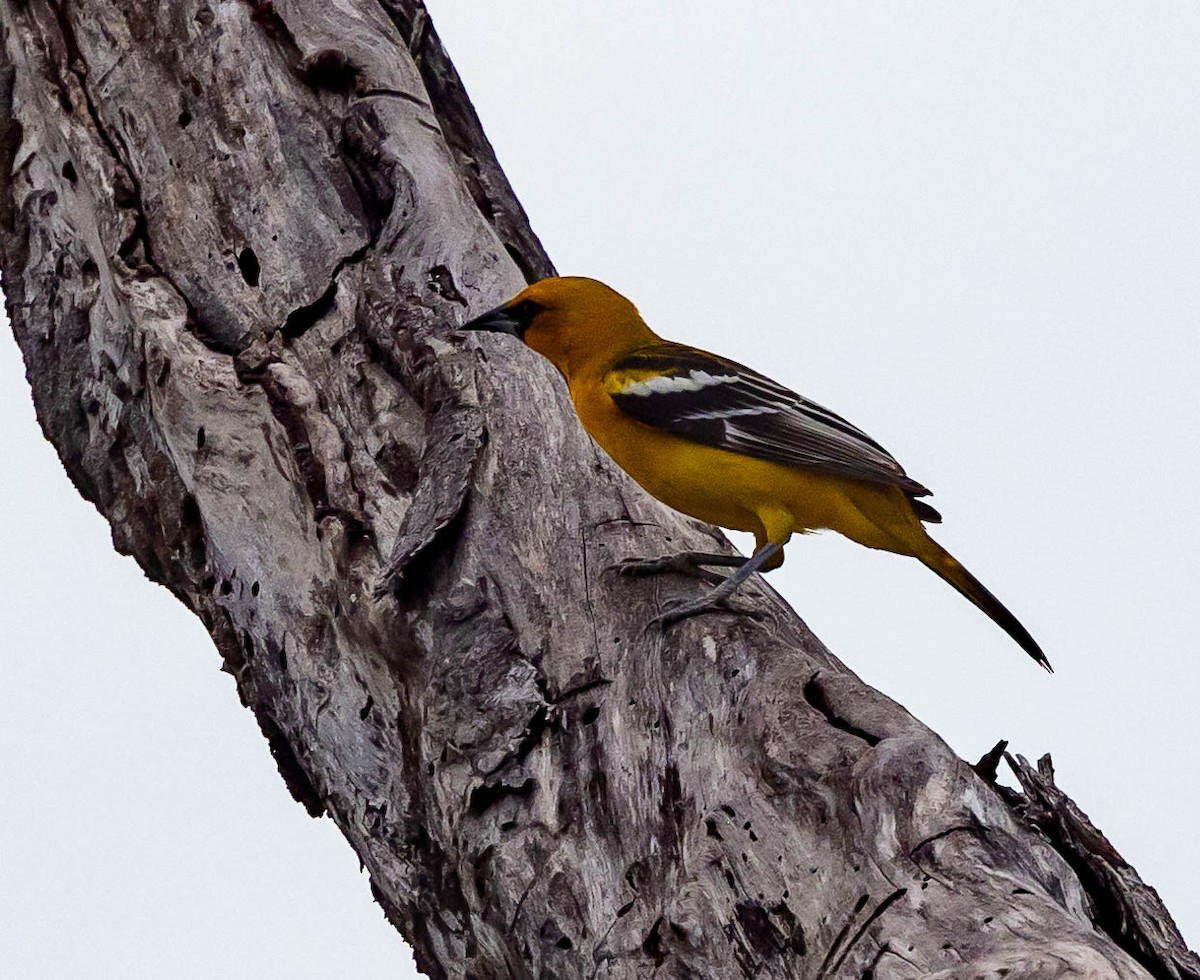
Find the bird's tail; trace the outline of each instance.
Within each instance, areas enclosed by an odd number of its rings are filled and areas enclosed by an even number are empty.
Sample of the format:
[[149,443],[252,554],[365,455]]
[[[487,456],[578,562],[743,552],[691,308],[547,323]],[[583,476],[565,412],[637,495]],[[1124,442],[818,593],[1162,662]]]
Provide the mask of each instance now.
[[926,537],[926,544],[917,555],[918,559],[973,603],[998,625],[1035,661],[1052,673],[1053,669],[1038,644],[1020,622],[995,596],[949,553],[930,538]]

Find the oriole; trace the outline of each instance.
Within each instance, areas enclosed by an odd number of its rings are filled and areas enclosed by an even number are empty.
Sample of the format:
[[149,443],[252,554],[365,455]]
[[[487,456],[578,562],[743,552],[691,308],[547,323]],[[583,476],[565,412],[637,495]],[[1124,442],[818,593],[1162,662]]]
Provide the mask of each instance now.
[[1040,665],[1052,669],[1040,648],[1023,626],[979,581],[927,534],[922,522],[941,522],[938,512],[918,498],[929,495],[882,446],[841,417],[760,374],[726,358],[660,338],[648,327],[630,301],[599,281],[581,277],[553,277],[532,284],[503,305],[464,325],[462,329],[511,334],[548,359],[564,376],[581,423],[598,444],[648,492],[671,507],[706,522],[755,534],[756,550],[750,559],[698,553],[622,563],[628,575],[678,571],[712,579],[705,565],[737,568],[701,600],[678,606],[661,617],[667,624],[721,605],[754,571],[772,569],[783,563],[783,548],[793,533],[829,528],[864,546],[916,557],[994,620]]

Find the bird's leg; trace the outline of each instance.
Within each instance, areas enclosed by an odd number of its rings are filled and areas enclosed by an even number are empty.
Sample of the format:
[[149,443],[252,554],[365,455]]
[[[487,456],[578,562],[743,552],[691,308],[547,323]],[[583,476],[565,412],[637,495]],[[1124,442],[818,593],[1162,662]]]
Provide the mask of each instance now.
[[627,559],[608,567],[624,576],[640,577],[668,573],[680,574],[703,580],[715,585],[725,581],[724,577],[708,570],[705,566],[731,567],[738,568],[750,560],[740,556],[692,551],[646,559]]
[[656,617],[656,621],[665,627],[695,615],[720,609],[728,598],[755,572],[759,569],[782,549],[782,545],[768,541],[756,550],[751,558],[743,560],[737,570],[726,578],[703,598],[676,606],[667,610]]

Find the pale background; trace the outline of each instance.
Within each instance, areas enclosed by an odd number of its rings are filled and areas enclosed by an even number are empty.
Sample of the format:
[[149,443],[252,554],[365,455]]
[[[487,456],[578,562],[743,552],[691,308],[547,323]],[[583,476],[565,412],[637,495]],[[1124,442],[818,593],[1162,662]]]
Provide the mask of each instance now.
[[[916,563],[826,537],[797,542],[773,581],[842,660],[917,714],[971,760],[1003,736],[1028,757],[1053,750],[1061,783],[1164,897],[1186,935],[1200,943],[1200,850],[1195,843],[1200,757],[1196,748],[1200,435],[1200,5],[1188,4],[779,3],[439,2],[431,10],[511,179],[560,271],[601,277],[632,297],[658,332],[722,351],[827,404],[870,432],[936,493],[947,523],[936,534],[1026,622],[1059,671],[1046,677],[1002,632]],[[288,797],[262,739],[198,622],[110,547],[104,522],[77,497],[36,427],[15,344],[0,341],[0,548],[0,666],[0,972],[7,976],[311,977],[413,975],[406,950],[370,900],[366,878],[328,820],[312,821]]]

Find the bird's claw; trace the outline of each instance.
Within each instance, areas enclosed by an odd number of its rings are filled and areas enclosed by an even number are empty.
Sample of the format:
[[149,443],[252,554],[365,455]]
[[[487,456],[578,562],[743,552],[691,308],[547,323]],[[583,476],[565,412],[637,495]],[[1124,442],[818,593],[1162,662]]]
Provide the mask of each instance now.
[[608,566],[606,570],[628,577],[645,577],[668,573],[678,574],[701,580],[714,585],[723,582],[725,577],[688,560],[686,555],[675,554],[651,558],[628,558]]
[[627,558],[608,566],[608,571],[613,571],[623,576],[640,577],[666,573],[680,570],[680,563],[676,554],[651,558]]
[[707,597],[697,600],[685,600],[681,598],[668,599],[663,604],[663,610],[650,621],[650,625],[658,625],[664,630],[686,619],[709,613],[727,613],[757,619],[761,619],[761,614],[755,610],[736,605],[725,598],[713,599]]

